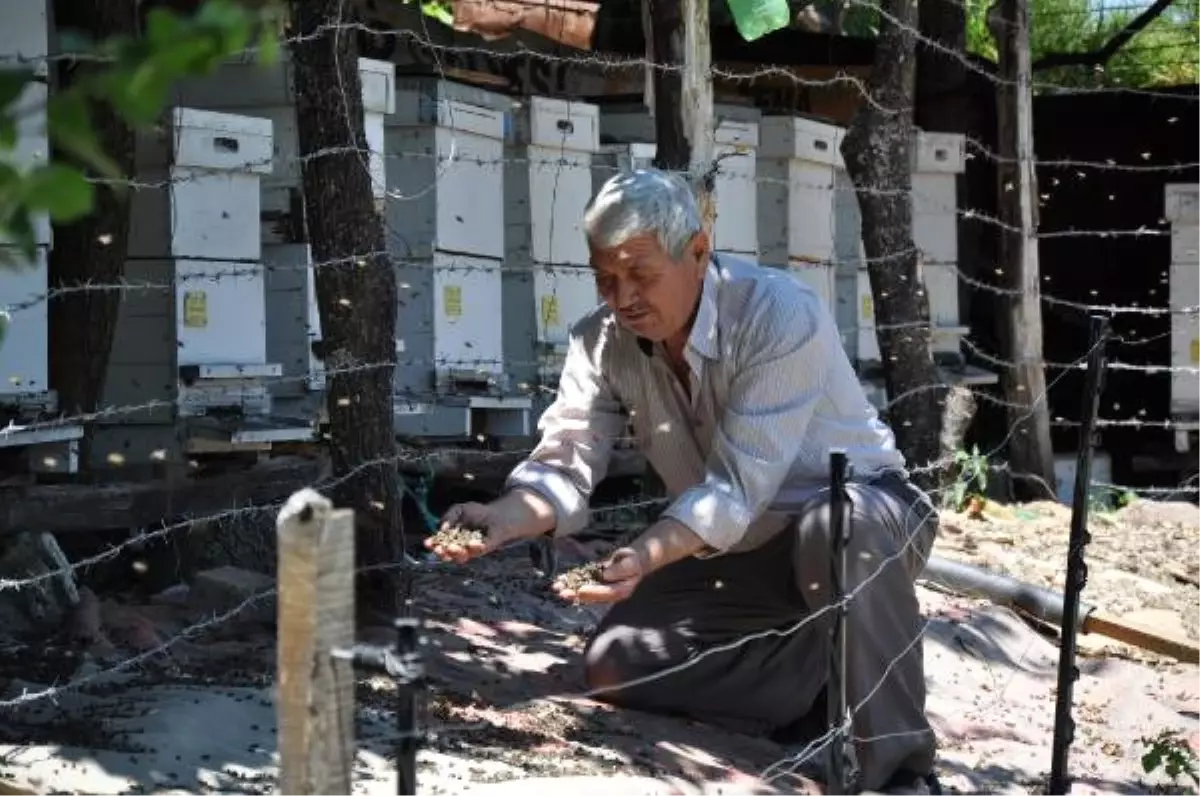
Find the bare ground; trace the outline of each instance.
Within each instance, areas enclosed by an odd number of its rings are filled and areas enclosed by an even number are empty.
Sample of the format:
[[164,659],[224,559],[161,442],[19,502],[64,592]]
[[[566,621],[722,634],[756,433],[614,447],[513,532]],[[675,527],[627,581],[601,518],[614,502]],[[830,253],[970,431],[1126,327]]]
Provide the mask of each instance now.
[[[600,611],[557,602],[520,549],[460,568],[439,568],[421,573],[415,593],[429,625],[431,682],[421,723],[430,734],[418,758],[421,793],[611,791],[642,793],[794,791],[787,776],[768,783],[758,775],[797,751],[698,724],[610,708],[580,696],[579,652]],[[188,605],[165,600],[141,606],[104,602],[91,608],[104,631],[87,651],[45,647],[0,649],[0,702],[65,687],[17,707],[0,707],[0,780],[41,792],[270,792],[275,787],[274,642],[270,628],[249,620],[222,624],[212,632],[170,643],[180,630],[201,617]],[[956,792],[1036,792],[1045,787],[1053,722],[1057,645],[1006,608],[922,588],[930,714],[941,743],[939,769],[944,785]],[[1115,645],[1085,646],[1074,714],[1079,725],[1071,760],[1076,792],[1145,792],[1168,785],[1162,775],[1142,776],[1140,737],[1174,728],[1195,746],[1200,704],[1196,670]],[[1196,632],[1196,569],[1200,526],[1194,506],[1143,503],[1093,519],[1088,600],[1115,613],[1167,609],[1194,639]],[[1038,504],[1017,509],[993,506],[981,520],[946,514],[937,554],[979,563],[1039,584],[1061,585],[1069,513],[1062,507]],[[392,685],[379,677],[364,677],[359,685],[357,793],[394,792]],[[110,664],[167,644],[168,649],[118,673],[105,673]],[[562,569],[599,553],[567,543],[561,545]],[[361,632],[364,641],[387,641],[390,631],[382,627]],[[72,687],[82,675],[96,677],[85,686]]]

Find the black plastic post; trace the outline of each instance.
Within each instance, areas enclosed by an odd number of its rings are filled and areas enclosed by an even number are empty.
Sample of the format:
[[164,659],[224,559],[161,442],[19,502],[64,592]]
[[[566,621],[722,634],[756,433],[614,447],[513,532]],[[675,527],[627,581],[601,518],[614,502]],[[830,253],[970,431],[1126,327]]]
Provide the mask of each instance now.
[[846,618],[848,607],[844,600],[847,574],[846,549],[849,537],[848,497],[845,490],[848,474],[847,456],[843,450],[830,451],[830,605],[835,606],[830,629],[830,655],[827,691],[827,714],[830,745],[826,757],[828,770],[826,788],[827,793],[850,793],[856,777],[852,776],[849,749],[851,741],[847,727],[847,699],[845,681],[846,643]]
[[418,727],[417,714],[418,702],[426,682],[422,649],[424,640],[419,619],[406,616],[394,620],[393,625],[396,631],[395,647],[361,644],[356,644],[347,649],[337,649],[332,652],[337,657],[350,660],[355,667],[389,675],[397,686],[397,793],[403,796],[416,796],[416,756],[422,737]]
[[1109,322],[1106,317],[1092,317],[1091,347],[1089,352],[1082,409],[1072,510],[1066,567],[1066,577],[1050,780],[1047,791],[1051,794],[1066,794],[1069,786],[1067,773],[1070,747],[1074,739],[1075,724],[1072,715],[1074,684],[1079,675],[1076,665],[1077,619],[1082,592],[1087,580],[1087,569],[1084,552],[1091,538],[1087,529],[1094,434],[1106,362],[1106,350],[1109,333]]
[[397,793],[403,796],[415,796],[417,791],[416,774],[416,756],[421,738],[417,725],[417,703],[420,689],[424,687],[424,667],[420,649],[422,641],[419,620],[409,617],[396,619],[398,673],[393,675],[397,686]]

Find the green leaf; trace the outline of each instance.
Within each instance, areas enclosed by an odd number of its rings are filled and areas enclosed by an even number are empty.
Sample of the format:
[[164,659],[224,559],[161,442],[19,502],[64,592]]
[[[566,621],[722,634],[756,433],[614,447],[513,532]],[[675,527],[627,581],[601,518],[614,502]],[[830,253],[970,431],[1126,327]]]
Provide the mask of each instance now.
[[33,72],[28,70],[0,70],[0,108],[6,108],[20,97],[28,83],[32,82],[34,78]]
[[55,221],[69,222],[80,218],[91,212],[94,202],[94,187],[78,170],[59,164],[51,164],[32,171],[26,178],[24,195],[29,209],[48,211]]
[[6,112],[0,113],[0,152],[13,150],[16,147],[18,139],[18,129],[17,120]]
[[68,91],[57,95],[51,99],[47,111],[47,127],[54,142],[104,177],[117,180],[122,176],[119,167],[102,149],[92,129],[85,98],[81,93]]

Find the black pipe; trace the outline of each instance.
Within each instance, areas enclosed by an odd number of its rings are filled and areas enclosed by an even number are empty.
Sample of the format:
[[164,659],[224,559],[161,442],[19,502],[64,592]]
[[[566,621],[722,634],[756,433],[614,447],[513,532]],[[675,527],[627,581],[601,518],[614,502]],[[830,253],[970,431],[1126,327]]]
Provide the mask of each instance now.
[[[1094,434],[1106,361],[1106,345],[1109,333],[1108,319],[1094,315],[1092,319],[1092,332],[1081,417],[1064,593],[1064,615],[1069,616],[1077,614],[1080,598],[1087,581],[1085,549],[1091,538],[1087,529]],[[1066,794],[1069,788],[1067,769],[1070,749],[1075,733],[1072,709],[1074,685],[1079,676],[1076,660],[1076,643],[1077,629],[1074,623],[1069,623],[1062,628],[1050,780],[1048,789],[1050,794]]]
[[[1048,589],[962,563],[931,555],[921,577],[962,594],[987,598],[993,602],[1017,608],[1041,621],[1062,627],[1066,613],[1063,595]],[[1084,631],[1087,620],[1097,608],[1081,601],[1077,604],[1074,626],[1078,631]]]

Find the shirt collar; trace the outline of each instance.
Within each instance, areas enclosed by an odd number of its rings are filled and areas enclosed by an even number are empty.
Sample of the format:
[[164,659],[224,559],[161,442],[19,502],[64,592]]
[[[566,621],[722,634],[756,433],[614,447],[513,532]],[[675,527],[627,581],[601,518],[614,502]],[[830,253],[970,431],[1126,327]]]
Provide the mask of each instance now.
[[[713,360],[719,359],[718,337],[717,296],[719,273],[719,264],[715,253],[706,270],[701,293],[691,321],[691,330],[688,340],[688,348],[703,357]],[[647,356],[652,356],[655,344],[644,338],[638,337],[637,342],[642,352]]]

